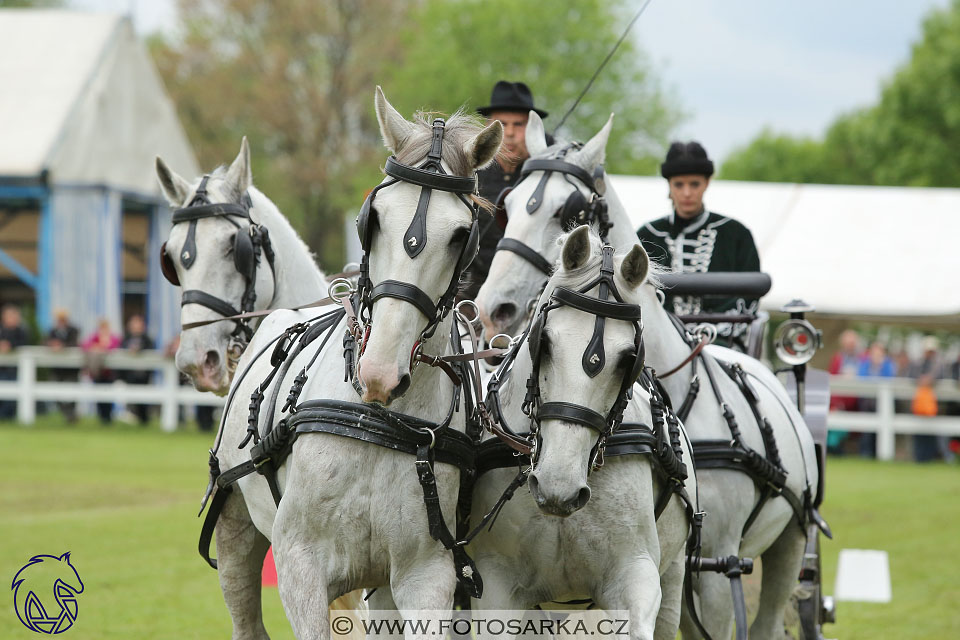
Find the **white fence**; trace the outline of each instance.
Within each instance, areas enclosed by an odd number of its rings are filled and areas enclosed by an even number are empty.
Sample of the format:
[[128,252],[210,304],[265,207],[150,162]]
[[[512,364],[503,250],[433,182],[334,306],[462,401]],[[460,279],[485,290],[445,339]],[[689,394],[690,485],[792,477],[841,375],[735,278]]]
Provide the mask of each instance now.
[[[860,378],[854,379],[838,376],[831,376],[830,383],[831,396],[851,396],[861,398],[872,398],[876,400],[876,409],[872,412],[829,412],[827,419],[828,429],[877,433],[877,458],[883,460],[893,460],[895,452],[895,434],[924,434],[946,436],[960,436],[960,416],[920,416],[895,412],[895,404],[897,400],[911,401],[916,391],[914,380],[899,378]],[[936,383],[935,390],[939,402],[960,402],[960,390],[955,380],[941,380]]]
[[[130,353],[119,350],[105,355],[104,366],[114,370],[156,371],[153,383],[144,385],[129,384],[119,381],[108,384],[94,384],[89,381],[67,382],[37,380],[37,369],[82,369],[86,360],[81,349],[52,350],[46,347],[23,347],[12,353],[0,355],[0,366],[15,366],[18,370],[17,381],[0,381],[0,400],[16,400],[18,404],[17,418],[21,423],[32,424],[36,419],[36,401],[111,402],[160,405],[161,409],[161,424],[164,430],[172,431],[177,428],[179,406],[203,405],[221,407],[225,400],[210,393],[203,393],[179,384],[179,373],[171,359],[156,351]],[[894,458],[895,434],[927,434],[960,437],[960,416],[929,417],[895,413],[895,401],[911,400],[915,392],[914,380],[898,378],[851,378],[832,376],[830,381],[831,395],[876,399],[876,409],[872,412],[830,412],[826,421],[830,429],[877,433],[877,458],[885,460]],[[955,381],[944,380],[937,382],[936,391],[939,402],[960,402],[960,390]]]
[[38,381],[37,369],[82,369],[86,361],[84,352],[77,348],[55,350],[45,347],[23,347],[7,354],[0,354],[0,367],[16,366],[17,370],[17,381],[0,381],[0,400],[17,400],[17,420],[25,424],[35,423],[37,401],[86,402],[114,402],[130,404],[152,404],[161,406],[160,417],[162,428],[168,432],[177,428],[179,406],[204,405],[222,407],[225,399],[210,393],[198,392],[190,386],[181,386],[179,373],[172,359],[157,351],[146,351],[135,353],[118,350],[105,354],[102,366],[115,371],[156,371],[152,384],[128,384],[120,380],[109,384],[95,384],[86,379],[76,382],[58,381]]

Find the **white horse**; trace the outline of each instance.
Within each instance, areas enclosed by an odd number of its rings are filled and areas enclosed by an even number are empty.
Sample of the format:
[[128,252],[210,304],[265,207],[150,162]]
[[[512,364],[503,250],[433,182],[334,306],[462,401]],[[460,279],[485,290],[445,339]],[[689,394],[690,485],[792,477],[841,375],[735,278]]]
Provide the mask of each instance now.
[[[674,639],[679,625],[688,523],[684,502],[675,493],[658,519],[654,517],[655,505],[666,479],[655,472],[651,455],[606,456],[603,467],[588,476],[598,432],[572,421],[545,418],[541,423],[536,465],[529,477],[530,491],[521,491],[505,505],[492,529],[482,532],[470,546],[485,582],[485,594],[473,607],[481,609],[526,609],[545,601],[590,597],[604,610],[629,610],[631,639]],[[596,316],[568,306],[551,310],[540,338],[539,380],[543,402],[561,400],[588,408],[605,416],[616,401],[626,377],[631,374],[636,352],[634,324],[623,320],[605,319],[603,341],[606,363],[600,374],[590,378],[580,362],[594,331]],[[584,225],[566,237],[558,270],[550,279],[539,303],[547,302],[558,285],[578,292],[600,275],[600,239]],[[530,421],[520,410],[533,363],[526,344],[518,351],[503,392],[501,407],[508,424],[516,429]],[[638,244],[616,262],[616,286],[625,303],[635,303],[648,271],[648,257]],[[489,471],[478,479],[474,496],[474,513],[488,513],[517,470],[508,468]],[[653,425],[648,396],[639,392],[624,414],[624,422]],[[682,458],[690,472],[683,485],[689,497],[695,500],[696,488],[690,448],[684,437]],[[597,286],[588,295],[597,297]]]
[[[236,267],[233,255],[236,235],[247,233],[251,223],[260,225],[268,231],[275,257],[272,265],[262,255],[256,270],[255,309],[290,308],[309,303],[326,295],[325,274],[318,268],[312,254],[274,203],[252,184],[249,144],[244,136],[239,154],[228,168],[219,168],[210,174],[205,186],[209,202],[242,204],[246,193],[250,198],[249,221],[239,216],[212,216],[197,220],[192,240],[194,247],[191,255],[183,256],[190,229],[188,221],[172,226],[162,258],[174,269],[183,291],[198,290],[218,298],[238,310],[248,282]],[[228,365],[228,349],[235,322],[215,323],[182,331],[176,358],[177,368],[190,377],[198,390],[226,395],[234,372]],[[189,182],[173,171],[158,156],[156,166],[159,182],[170,205],[175,208],[185,207],[193,201],[202,178]],[[224,317],[210,308],[196,304],[184,304],[181,313],[182,324]]]
[[[213,170],[205,186],[210,203],[237,203],[245,192],[250,196],[249,222],[240,221],[240,229],[221,216],[199,219],[194,233],[195,257],[188,270],[180,259],[190,226],[183,222],[172,227],[161,260],[168,260],[184,290],[199,289],[219,298],[239,309],[247,281],[236,267],[233,255],[236,233],[244,233],[251,222],[268,229],[275,256],[272,265],[261,257],[256,280],[256,309],[296,307],[317,300],[326,292],[325,275],[317,266],[313,255],[275,204],[252,184],[249,144],[244,136],[239,154],[229,167]],[[183,330],[177,356],[178,368],[193,379],[196,388],[224,395],[228,390],[234,371],[226,365],[233,322],[221,322]],[[242,539],[244,548],[250,549],[245,568],[245,576],[256,574],[256,579],[247,580],[243,588],[244,605],[232,608],[235,638],[254,638],[267,637],[262,624],[259,575],[269,543],[254,527],[242,504],[242,497],[229,501],[221,525],[234,531],[234,539]],[[158,179],[171,207],[183,208],[193,201],[203,177],[190,182],[173,172],[159,156],[156,161]],[[182,306],[181,324],[220,317],[212,309],[194,304]],[[228,606],[236,600],[237,582],[228,563],[227,567],[218,569]],[[358,591],[334,602],[332,609],[349,610],[362,608],[362,593]]]
[[[451,609],[456,578],[451,553],[429,535],[423,494],[415,472],[413,455],[326,433],[301,434],[277,477],[284,498],[277,509],[266,481],[255,474],[238,481],[243,499],[231,494],[216,534],[224,593],[235,621],[250,613],[259,569],[250,560],[260,535],[274,544],[281,599],[298,639],[329,637],[328,603],[354,589],[389,586],[400,611]],[[357,372],[362,398],[344,378],[343,338],[348,322],[341,322],[311,368],[300,398],[376,402],[402,414],[435,421],[452,402],[454,387],[441,370],[425,366],[411,372],[411,352],[430,319],[408,300],[391,297],[375,299]],[[456,264],[471,230],[471,213],[456,194],[434,189],[425,216],[426,244],[414,259],[404,251],[404,236],[418,207],[421,187],[401,180],[379,189],[370,216],[369,275],[375,285],[390,280],[413,284],[434,301],[445,292],[456,275]],[[443,139],[443,166],[448,174],[468,177],[494,158],[502,138],[502,126],[496,122],[483,129],[472,117],[456,114],[447,122]],[[430,150],[433,131],[424,119],[408,122],[389,104],[378,87],[374,104],[385,144],[402,164],[419,163]],[[252,356],[294,323],[314,317],[316,313],[277,311],[264,321],[241,360],[232,394],[246,399],[272,368],[266,359]],[[247,434],[247,403],[235,402],[225,416],[220,463],[224,469],[249,461],[249,452],[233,446]],[[459,470],[439,462],[435,467],[440,506],[447,521],[452,521],[458,490]],[[424,353],[440,355],[449,352],[450,320],[448,315],[422,346]],[[316,350],[307,349],[297,357],[291,368],[295,372],[306,366]],[[463,409],[454,414],[451,426],[462,433],[466,425]],[[243,528],[251,517],[259,533]],[[262,418],[276,423],[282,412]]]
[[[763,558],[763,572],[759,612],[749,631],[752,638],[773,638],[782,636],[784,609],[797,583],[806,536],[785,497],[770,498],[743,537],[743,529],[763,489],[747,475],[722,469],[699,470],[700,502],[707,514],[703,530],[703,555],[715,557],[733,555]],[[770,421],[786,474],[786,488],[797,496],[816,495],[818,479],[813,439],[802,418],[776,377],[761,362],[725,348],[712,346],[705,351],[718,360],[740,364],[759,395],[758,411]],[[499,251],[491,264],[490,275],[477,297],[488,336],[512,329],[544,282],[544,275],[514,253]],[[544,172],[534,172],[506,197],[508,216],[505,236],[525,243],[553,262],[559,250],[556,240],[560,230],[554,215],[575,189],[588,190],[556,173],[547,180],[542,206],[529,215],[525,207]],[[639,303],[642,307],[648,365],[661,372],[669,371],[689,356],[690,348],[658,301],[656,288],[648,283],[639,290]],[[730,637],[734,616],[727,579],[723,575],[702,573],[694,582],[700,618],[713,639]],[[684,424],[695,446],[702,440],[730,440],[731,434],[700,364],[698,371],[703,386]],[[762,454],[765,445],[750,408],[737,386],[714,362],[709,364],[722,398],[734,413],[746,445]],[[606,188],[611,228],[609,239],[620,251],[626,250],[637,241],[630,222],[611,187]],[[563,158],[592,173],[603,160],[603,152],[610,123],[580,150],[569,153]],[[563,145],[547,148],[542,122],[535,113],[531,113],[525,139],[532,158],[555,157]],[[691,363],[662,381],[675,406],[679,406],[689,391],[692,378]],[[685,638],[699,637],[685,604],[682,628]]]

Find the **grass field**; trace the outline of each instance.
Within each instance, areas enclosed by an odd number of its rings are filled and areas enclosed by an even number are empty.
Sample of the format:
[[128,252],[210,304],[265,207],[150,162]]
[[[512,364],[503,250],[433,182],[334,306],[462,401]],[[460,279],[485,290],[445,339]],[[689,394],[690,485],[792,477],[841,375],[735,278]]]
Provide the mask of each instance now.
[[[52,420],[29,429],[8,423],[0,423],[0,445],[4,454],[0,473],[0,582],[7,584],[32,555],[70,553],[84,584],[77,622],[63,637],[77,639],[146,639],[229,638],[231,628],[215,573],[202,562],[196,551],[200,522],[196,517],[199,500],[206,483],[206,452],[212,437],[194,432],[161,433],[158,429],[121,425],[102,427],[91,422],[69,427]],[[828,465],[827,500],[824,510],[837,539],[824,542],[826,591],[832,593],[837,553],[842,548],[886,549],[890,555],[894,602],[887,604],[838,603],[839,623],[827,627],[827,636],[844,639],[911,638],[935,639],[960,637],[960,467],[832,459]],[[292,638],[275,589],[264,590],[266,625],[274,640]],[[17,620],[11,591],[0,607],[0,639],[36,637]]]

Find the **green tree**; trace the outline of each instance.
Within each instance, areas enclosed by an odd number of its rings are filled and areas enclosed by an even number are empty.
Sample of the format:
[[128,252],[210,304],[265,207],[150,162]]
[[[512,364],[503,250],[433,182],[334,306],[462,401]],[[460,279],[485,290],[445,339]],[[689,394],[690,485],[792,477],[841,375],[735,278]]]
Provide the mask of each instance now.
[[[911,57],[883,87],[879,102],[874,106],[841,116],[829,128],[821,142],[777,135],[766,130],[749,144],[732,154],[722,167],[721,178],[886,185],[960,187],[960,64],[960,0],[954,0],[949,7],[932,11],[925,20],[921,40],[914,45]],[[771,167],[769,162],[776,162],[781,166]]]
[[[538,106],[551,112],[544,125],[552,132],[618,38],[636,7],[607,0],[585,0],[575,3],[545,2],[518,2],[514,0],[428,0],[421,4],[402,35],[402,53],[384,83],[385,89],[403,111],[429,106],[449,111],[465,105],[469,108],[485,105],[496,80],[524,81],[530,85]],[[673,99],[663,93],[646,57],[627,37],[559,134],[566,138],[586,140],[601,128],[612,111],[617,115],[607,152],[607,169],[623,173],[655,173],[670,132],[683,116]]]
[[[496,0],[421,0],[407,4],[385,0],[290,0],[279,4],[265,0],[179,0],[180,30],[175,36],[156,36],[150,41],[156,62],[204,168],[232,159],[244,134],[251,140],[255,182],[290,218],[329,270],[343,264],[343,214],[358,209],[365,191],[377,183],[384,153],[372,105],[374,87],[381,83],[389,99],[406,115],[423,107],[450,112],[463,105],[473,108],[485,103],[496,79],[527,80],[541,103],[552,112],[548,127],[560,119],[618,36],[625,23],[622,4],[595,0],[549,7],[542,3]],[[669,131],[681,116],[660,90],[644,57],[626,40],[569,122],[565,136],[584,139],[599,130],[612,110],[617,113],[607,166],[616,171],[654,171]]]

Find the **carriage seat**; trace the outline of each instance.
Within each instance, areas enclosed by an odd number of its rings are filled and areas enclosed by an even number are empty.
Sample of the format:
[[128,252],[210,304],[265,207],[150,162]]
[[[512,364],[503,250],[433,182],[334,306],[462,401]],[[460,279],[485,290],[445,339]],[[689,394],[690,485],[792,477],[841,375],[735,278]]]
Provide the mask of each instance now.
[[[709,297],[720,297],[741,296],[749,298],[760,298],[768,293],[772,285],[771,276],[762,272],[709,272],[705,273],[675,273],[663,274],[659,277],[664,289],[675,295],[689,295]],[[760,310],[753,314],[705,313],[681,315],[677,317],[683,324],[697,324],[740,323],[749,324],[746,342],[746,354],[759,359],[762,350],[765,327],[770,315]]]

